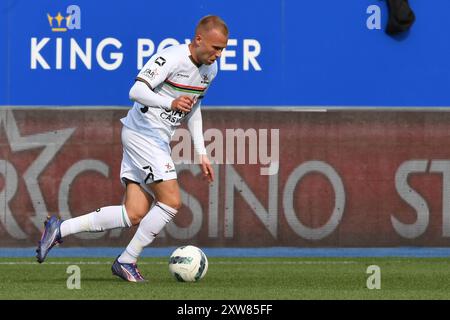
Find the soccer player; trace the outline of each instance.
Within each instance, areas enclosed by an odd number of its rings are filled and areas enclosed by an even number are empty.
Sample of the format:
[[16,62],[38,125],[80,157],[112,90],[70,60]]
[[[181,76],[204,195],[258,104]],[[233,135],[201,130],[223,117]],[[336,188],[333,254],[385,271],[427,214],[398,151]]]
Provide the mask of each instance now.
[[172,220],[182,205],[175,167],[171,157],[170,140],[175,130],[182,121],[186,121],[203,174],[211,183],[214,178],[214,173],[206,153],[203,136],[200,102],[217,73],[217,60],[226,46],[228,39],[228,29],[225,23],[220,17],[211,15],[202,18],[197,24],[194,36],[190,44],[183,44],[169,47],[154,54],[140,71],[129,93],[130,97],[134,102],[126,117],[121,119],[123,126],[121,136],[123,148],[120,178],[125,188],[124,201],[122,205],[107,206],[90,213],[63,221],[54,216],[47,219],[44,231],[36,251],[38,263],[42,263],[53,246],[62,242],[62,237],[81,232],[95,232],[139,225],[133,238],[121,255],[117,257],[112,266],[112,273],[126,281],[135,282],[145,281],[137,266],[137,260],[143,249],[151,243],[168,222]]

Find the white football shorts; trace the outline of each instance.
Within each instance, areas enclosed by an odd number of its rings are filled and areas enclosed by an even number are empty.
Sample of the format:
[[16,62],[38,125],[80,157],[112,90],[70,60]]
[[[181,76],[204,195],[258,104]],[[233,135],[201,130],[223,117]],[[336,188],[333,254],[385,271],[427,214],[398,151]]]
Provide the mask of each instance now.
[[122,184],[125,184],[124,178],[140,184],[145,190],[152,194],[147,185],[156,182],[164,181],[173,179],[177,179],[177,175],[174,163],[169,152],[164,150],[160,147],[149,137],[143,135],[135,131],[123,126],[121,136],[123,149],[123,153],[120,176]]

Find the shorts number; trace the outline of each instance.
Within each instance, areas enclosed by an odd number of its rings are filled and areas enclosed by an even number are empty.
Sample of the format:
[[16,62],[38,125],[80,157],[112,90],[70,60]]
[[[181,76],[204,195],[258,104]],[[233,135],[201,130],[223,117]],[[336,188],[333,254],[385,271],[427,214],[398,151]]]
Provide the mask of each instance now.
[[145,170],[147,169],[149,170],[149,174],[147,176],[144,181],[145,183],[146,184],[147,184],[147,180],[149,179],[154,180],[154,177],[152,169],[150,166],[146,166],[142,168]]

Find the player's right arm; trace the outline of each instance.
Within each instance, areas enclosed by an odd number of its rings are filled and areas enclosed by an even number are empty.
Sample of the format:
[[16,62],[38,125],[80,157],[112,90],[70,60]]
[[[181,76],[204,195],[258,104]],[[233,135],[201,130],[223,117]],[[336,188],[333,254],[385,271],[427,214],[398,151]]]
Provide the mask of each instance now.
[[173,99],[171,98],[162,96],[157,94],[151,89],[143,82],[137,80],[134,84],[130,90],[129,95],[130,99],[148,107],[160,107],[165,109],[169,109],[172,103]]
[[171,74],[175,58],[166,52],[161,53],[157,53],[151,57],[137,75],[136,80],[129,93],[129,97],[130,99],[148,107],[159,107],[170,110],[172,102],[174,99],[170,97],[159,95],[153,91]]
[[130,90],[129,95],[130,99],[139,103],[145,106],[152,107],[161,107],[165,109],[179,110],[185,112],[190,112],[193,105],[194,101],[191,97],[187,96],[181,96],[175,99],[170,98],[162,96],[157,94],[152,90],[144,83],[138,80],[137,80]]

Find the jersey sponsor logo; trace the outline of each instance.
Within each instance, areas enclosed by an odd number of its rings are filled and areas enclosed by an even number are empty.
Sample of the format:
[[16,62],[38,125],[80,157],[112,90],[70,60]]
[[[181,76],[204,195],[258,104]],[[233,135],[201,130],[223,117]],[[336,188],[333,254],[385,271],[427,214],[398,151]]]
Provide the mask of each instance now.
[[155,63],[159,65],[159,66],[163,66],[166,62],[166,59],[160,56],[161,57],[158,57],[155,61]]
[[172,124],[174,124],[178,123],[185,117],[187,113],[181,111],[175,110],[166,110],[166,111],[161,113],[160,115],[161,119],[168,121]]

